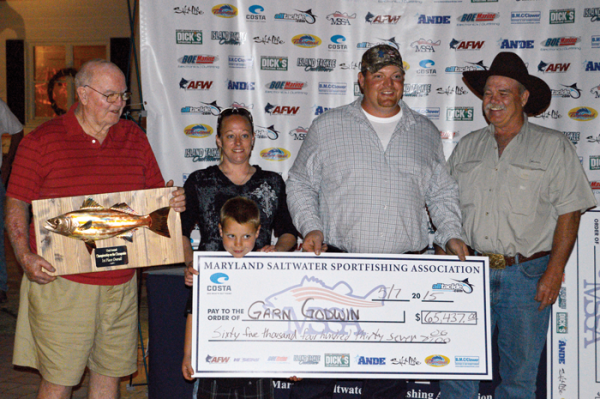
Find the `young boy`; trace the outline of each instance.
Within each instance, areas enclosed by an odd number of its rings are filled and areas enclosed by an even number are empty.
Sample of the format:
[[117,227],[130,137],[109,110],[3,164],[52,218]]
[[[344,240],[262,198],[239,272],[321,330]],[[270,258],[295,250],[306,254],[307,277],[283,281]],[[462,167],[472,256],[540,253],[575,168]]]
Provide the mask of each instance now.
[[[252,200],[242,197],[237,197],[227,200],[220,211],[219,231],[223,241],[223,248],[237,258],[241,258],[254,249],[255,243],[260,230],[260,213],[258,207]],[[240,378],[234,379],[224,378],[222,379],[201,379],[196,382],[195,393],[197,398],[229,398],[252,399],[269,399],[271,388],[270,379],[256,379]],[[193,369],[191,363],[192,313],[191,304],[191,292],[187,308],[188,315],[187,317],[182,371],[185,379],[192,380]]]

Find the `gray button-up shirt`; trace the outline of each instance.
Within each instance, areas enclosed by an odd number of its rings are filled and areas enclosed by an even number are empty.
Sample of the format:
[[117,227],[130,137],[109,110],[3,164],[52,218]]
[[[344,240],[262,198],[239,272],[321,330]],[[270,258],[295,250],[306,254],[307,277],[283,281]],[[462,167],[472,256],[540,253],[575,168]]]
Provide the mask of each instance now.
[[425,117],[409,109],[405,102],[399,101],[403,114],[385,150],[374,129],[361,110],[362,97],[351,104],[333,109],[314,120],[290,172],[287,183],[288,205],[295,225],[303,235],[314,230],[322,231],[327,243],[355,253],[401,253],[420,250],[429,245],[427,206],[437,230],[435,239],[443,248],[449,239],[462,236],[457,184],[449,174],[443,153],[439,130]]
[[514,137],[499,158],[493,125],[471,133],[462,138],[449,159],[452,175],[458,180],[466,243],[478,251],[514,256],[518,253],[527,257],[539,252],[551,250],[554,231],[559,215],[590,208],[596,205],[596,201],[572,143],[560,132],[530,123],[526,120],[518,135]]

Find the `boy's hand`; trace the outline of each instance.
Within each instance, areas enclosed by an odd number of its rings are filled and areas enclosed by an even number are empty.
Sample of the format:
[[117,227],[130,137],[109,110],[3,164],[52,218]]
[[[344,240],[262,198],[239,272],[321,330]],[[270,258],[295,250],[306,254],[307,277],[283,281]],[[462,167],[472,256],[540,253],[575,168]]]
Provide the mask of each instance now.
[[184,378],[189,381],[193,380],[194,378],[192,377],[193,373],[193,369],[192,367],[190,358],[188,356],[182,363],[182,373]]
[[[184,212],[186,208],[186,203],[185,190],[180,187],[176,187],[176,190],[171,193],[171,198],[169,202],[169,206],[176,212]],[[173,179],[166,183],[166,187],[173,187],[174,185]]]
[[187,286],[193,286],[193,276],[199,274],[197,270],[194,269],[192,264],[190,263],[188,266],[187,264],[185,270],[184,268],[185,284]]

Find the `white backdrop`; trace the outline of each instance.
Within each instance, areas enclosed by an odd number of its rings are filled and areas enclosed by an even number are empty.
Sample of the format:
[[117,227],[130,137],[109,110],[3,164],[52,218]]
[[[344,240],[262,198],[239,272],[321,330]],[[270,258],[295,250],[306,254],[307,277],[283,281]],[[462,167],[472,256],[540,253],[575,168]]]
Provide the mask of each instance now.
[[[513,0],[504,2],[480,0],[418,0],[374,1],[330,0],[321,2],[264,0],[259,3],[238,1],[227,4],[217,2],[141,0],[140,16],[143,97],[148,114],[148,135],[165,178],[181,185],[189,173],[219,161],[215,141],[216,117],[221,109],[240,105],[253,111],[257,140],[250,163],[282,173],[285,179],[312,120],[327,109],[352,102],[358,93],[357,75],[364,50],[382,42],[399,47],[407,69],[404,99],[409,106],[430,117],[440,130],[447,157],[462,136],[485,125],[480,101],[462,82],[462,71],[487,69],[498,51],[514,51],[527,62],[530,73],[547,81],[553,92],[552,104],[544,114],[530,121],[562,131],[575,144],[583,166],[600,197],[600,131],[598,113],[600,109],[600,2],[596,0]],[[583,219],[578,246],[568,266],[562,298],[555,307],[550,334],[548,398],[600,398],[600,352],[596,344],[600,314],[596,289],[595,253],[588,242],[593,230],[597,240],[599,228],[593,224],[600,215],[588,213]]]

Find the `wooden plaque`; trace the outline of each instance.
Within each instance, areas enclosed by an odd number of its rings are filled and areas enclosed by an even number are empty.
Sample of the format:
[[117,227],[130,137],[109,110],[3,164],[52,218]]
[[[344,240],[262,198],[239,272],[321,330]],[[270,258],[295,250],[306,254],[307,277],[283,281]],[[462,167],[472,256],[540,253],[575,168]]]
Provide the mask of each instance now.
[[49,231],[44,226],[49,219],[80,209],[84,201],[90,198],[107,209],[118,203],[125,203],[139,215],[147,215],[161,208],[169,206],[169,200],[174,187],[165,188],[58,198],[32,201],[32,207],[37,247],[37,253],[54,266],[57,271],[51,275],[63,275],[134,268],[179,263],[184,261],[183,255],[180,214],[170,209],[167,221],[170,238],[159,235],[145,227],[141,227],[134,231],[131,238],[132,242],[116,237],[95,241],[96,249],[89,253],[84,241]]

